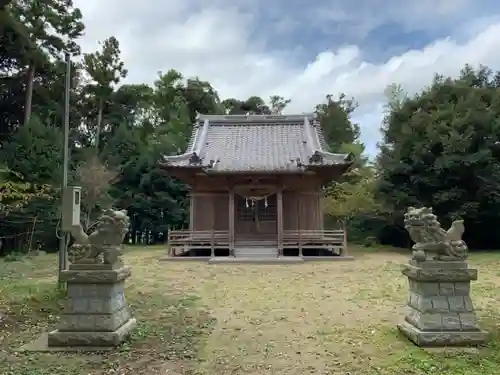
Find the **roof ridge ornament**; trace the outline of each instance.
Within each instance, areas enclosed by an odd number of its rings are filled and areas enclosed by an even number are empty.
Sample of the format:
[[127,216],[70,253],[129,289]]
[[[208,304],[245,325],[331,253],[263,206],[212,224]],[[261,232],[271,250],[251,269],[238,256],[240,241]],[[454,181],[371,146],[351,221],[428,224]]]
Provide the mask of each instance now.
[[193,152],[190,157],[189,159],[189,163],[192,164],[201,164],[202,162],[202,158],[200,158],[198,154],[195,152]]
[[320,150],[316,150],[313,154],[309,159],[309,163],[319,163],[323,162],[324,158],[324,157],[321,152],[318,151]]

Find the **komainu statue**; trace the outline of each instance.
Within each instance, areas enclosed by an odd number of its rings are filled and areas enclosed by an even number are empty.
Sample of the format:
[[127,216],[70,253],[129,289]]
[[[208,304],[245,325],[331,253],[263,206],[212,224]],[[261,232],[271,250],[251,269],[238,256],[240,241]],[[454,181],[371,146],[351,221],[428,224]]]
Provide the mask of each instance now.
[[441,225],[434,214],[432,208],[428,207],[416,208],[410,206],[404,216],[404,220],[405,228],[408,232],[411,238],[415,243],[413,247],[413,259],[420,262],[427,260],[427,253],[435,253],[434,260],[447,261],[451,261],[466,260],[468,256],[468,248],[466,243],[461,239],[465,229],[463,220],[457,220],[452,223],[448,232],[441,228]]
[[109,209],[104,211],[98,220],[95,230],[88,236],[80,225],[74,226],[71,231],[72,236],[75,238],[76,242],[70,249],[73,263],[96,264],[108,264],[113,265],[121,262],[121,251],[124,238],[129,229],[130,220],[126,210],[117,210]]

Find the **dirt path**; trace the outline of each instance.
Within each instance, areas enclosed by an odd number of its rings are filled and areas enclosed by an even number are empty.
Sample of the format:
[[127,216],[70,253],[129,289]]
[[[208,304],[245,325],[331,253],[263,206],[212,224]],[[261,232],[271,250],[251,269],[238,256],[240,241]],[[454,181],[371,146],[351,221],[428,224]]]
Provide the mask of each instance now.
[[[133,268],[133,276],[127,283],[127,297],[132,312],[140,323],[131,341],[117,351],[84,355],[33,353],[21,356],[10,350],[55,326],[60,309],[60,298],[54,291],[56,257],[50,255],[15,264],[2,264],[0,283],[0,307],[9,312],[7,323],[0,331],[0,363],[7,363],[10,373],[32,373],[38,375],[163,375],[237,375],[306,374],[421,375],[430,373],[471,375],[480,372],[486,375],[497,374],[496,365],[500,360],[496,344],[483,350],[480,357],[435,355],[430,356],[397,335],[396,324],[404,315],[404,308],[408,294],[406,280],[400,273],[401,264],[408,260],[408,256],[395,253],[370,253],[358,254],[355,261],[314,263],[287,265],[211,265],[189,262],[158,263],[159,251],[149,248],[144,250],[130,249],[124,260]],[[472,255],[470,265],[479,269],[479,281],[473,285],[473,296],[483,328],[497,333],[500,310],[500,255],[492,254]]]
[[334,373],[340,367],[345,375],[347,369],[365,368],[371,356],[379,353],[382,347],[387,349],[387,335],[392,336],[397,320],[402,317],[404,301],[407,297],[405,281],[400,275],[400,264],[406,258],[398,255],[366,255],[353,262],[312,263],[293,265],[203,265],[170,263],[162,282],[175,285],[176,289],[191,292],[202,297],[202,302],[216,320],[216,324],[201,353],[203,359],[199,368],[208,374],[272,374]]

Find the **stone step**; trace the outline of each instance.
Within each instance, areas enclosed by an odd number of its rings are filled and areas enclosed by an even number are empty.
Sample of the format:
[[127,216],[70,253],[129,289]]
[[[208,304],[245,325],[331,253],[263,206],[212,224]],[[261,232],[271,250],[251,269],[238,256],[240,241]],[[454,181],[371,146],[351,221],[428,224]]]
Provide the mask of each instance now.
[[276,254],[235,254],[235,257],[240,258],[264,258],[262,257],[269,258],[275,258],[279,256]]
[[254,264],[291,264],[302,263],[305,261],[299,257],[281,257],[227,257],[218,257],[212,258],[208,261],[209,263],[218,264],[228,263],[235,264],[253,263]]
[[268,249],[254,248],[252,249],[234,249],[235,253],[239,253],[244,254],[242,253],[255,254],[261,253],[264,254],[277,254],[279,250],[275,249]]
[[270,248],[276,248],[277,246],[278,245],[274,242],[270,242],[268,243],[235,243],[235,248],[254,248],[252,249],[259,248],[263,248],[261,247]]
[[237,247],[234,251],[235,257],[242,258],[267,257],[265,258],[276,258],[278,255],[278,249],[273,247],[254,247],[256,248],[250,247]]

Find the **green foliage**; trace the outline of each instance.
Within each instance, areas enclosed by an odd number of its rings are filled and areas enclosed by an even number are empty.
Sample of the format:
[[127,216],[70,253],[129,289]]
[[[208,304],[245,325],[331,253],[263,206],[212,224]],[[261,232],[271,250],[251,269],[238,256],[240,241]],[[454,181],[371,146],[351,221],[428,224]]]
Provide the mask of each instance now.
[[322,127],[325,134],[325,141],[333,152],[338,152],[343,145],[355,143],[359,138],[360,132],[359,125],[352,122],[351,117],[357,105],[353,99],[349,99],[342,93],[336,101],[332,95],[327,95],[325,103],[318,104],[315,109],[315,113]]
[[[26,90],[24,94],[24,117],[23,122],[25,126],[31,118],[37,69],[49,65],[51,61],[60,60],[64,51],[77,56],[80,52],[80,48],[76,41],[83,33],[84,27],[82,21],[82,14],[78,8],[74,8],[72,0],[48,0],[43,2],[37,1],[13,0],[6,9],[12,18],[14,24],[22,24],[22,31],[18,26],[16,34],[22,35],[22,54],[16,58],[18,63],[16,72],[21,80],[24,78],[26,85]],[[23,78],[22,71],[28,73]]]
[[61,172],[59,166],[62,161],[62,135],[61,130],[50,125],[43,124],[39,118],[34,117],[27,125],[21,127],[13,134],[9,140],[3,143],[2,148],[2,160],[7,164],[9,168],[23,175],[27,182],[40,183],[57,183],[61,177]]
[[108,98],[113,92],[113,86],[119,83],[121,78],[125,78],[127,74],[127,71],[124,67],[124,63],[120,59],[120,49],[118,40],[114,37],[110,37],[100,44],[101,46],[101,51],[97,51],[93,53],[84,54],[83,59],[83,66],[86,72],[94,82],[88,84],[88,88],[97,96],[100,98]]
[[257,96],[252,96],[245,100],[240,100],[233,98],[229,98],[222,101],[221,106],[222,109],[225,113],[233,115],[250,113],[251,114],[271,114],[272,110],[279,112],[283,111],[291,101],[291,100],[278,95],[273,95],[269,97],[268,104],[261,98]]
[[88,76],[92,80],[84,86],[83,90],[84,102],[86,102],[87,106],[94,109],[91,114],[97,110],[95,121],[93,121],[92,116],[87,116],[94,129],[95,148],[98,153],[103,123],[103,119],[105,107],[109,105],[109,100],[114,91],[114,86],[118,84],[122,78],[127,77],[127,71],[124,67],[124,63],[120,60],[120,51],[118,39],[111,37],[101,42],[101,50],[93,53],[84,54],[83,61],[83,68]]
[[37,61],[42,56],[40,52],[46,51],[55,57],[62,57],[60,52],[67,51],[77,55],[80,51],[80,47],[75,40],[83,34],[84,26],[82,22],[82,16],[81,12],[78,8],[74,8],[72,0],[50,0],[42,2],[37,1],[13,0],[8,8],[11,14],[16,21],[23,25],[28,37],[39,50],[32,48],[27,60],[34,59]]
[[51,189],[50,185],[38,185],[27,183],[23,180],[23,176],[19,173],[12,171],[6,167],[0,167],[0,214],[6,215],[14,210],[19,210],[26,206],[26,204],[35,198],[50,198]]
[[337,183],[330,184],[326,189],[325,206],[325,212],[330,215],[341,219],[346,220],[358,215],[374,214],[382,208],[381,204],[375,198],[374,193],[376,178],[375,180],[374,169],[370,167],[364,167],[352,170],[350,174],[356,178],[355,183],[349,180]]
[[374,198],[375,171],[372,167],[367,165],[367,159],[363,155],[365,147],[359,140],[359,126],[351,121],[351,116],[356,106],[353,100],[346,99],[346,95],[341,94],[338,100],[334,100],[332,95],[326,95],[326,102],[316,106],[316,116],[322,127],[325,135],[325,140],[331,150],[335,152],[354,154],[355,162],[350,170],[339,181],[329,184],[325,189],[324,209],[326,214],[338,220],[348,222],[361,215],[373,214],[382,207]]
[[53,241],[54,216],[57,212],[54,208],[54,190],[52,186],[45,184],[41,185],[30,182],[26,182],[21,174],[2,167],[0,171],[0,243],[2,252],[16,251],[5,260],[16,261],[20,253],[38,249],[37,243],[49,241]]
[[269,106],[271,109],[277,113],[281,113],[291,101],[290,99],[285,99],[284,97],[277,95],[272,95],[269,99]]
[[[458,79],[445,78],[437,76],[431,86],[411,97],[406,97],[399,92],[389,98],[388,110],[383,127],[384,140],[378,160],[380,175],[377,191],[379,197],[389,204],[399,217],[406,207],[412,205],[426,205],[434,207],[436,213],[445,225],[457,218],[465,219],[468,230],[466,234],[470,247],[491,246],[500,242],[500,237],[493,228],[500,226],[497,213],[500,208],[500,197],[498,188],[500,180],[500,150],[498,146],[500,139],[500,73],[495,75],[485,67],[475,70],[466,66]],[[473,232],[480,229],[481,234]]]

